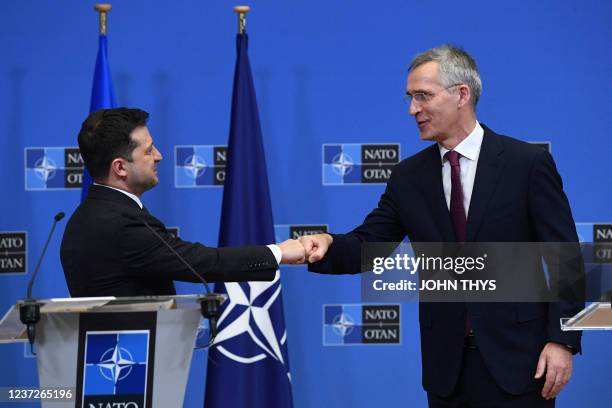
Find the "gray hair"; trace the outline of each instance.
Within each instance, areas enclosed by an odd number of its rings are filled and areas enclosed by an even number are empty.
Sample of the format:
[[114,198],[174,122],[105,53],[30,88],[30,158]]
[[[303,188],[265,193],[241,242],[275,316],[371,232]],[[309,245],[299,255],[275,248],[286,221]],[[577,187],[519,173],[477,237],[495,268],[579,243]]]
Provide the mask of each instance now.
[[415,68],[428,62],[437,62],[439,65],[440,78],[441,84],[445,87],[450,87],[456,84],[465,84],[469,87],[472,98],[472,105],[474,110],[482,92],[482,84],[475,60],[463,49],[449,44],[445,44],[428,50],[415,56],[411,62],[409,68],[409,72],[412,72]]

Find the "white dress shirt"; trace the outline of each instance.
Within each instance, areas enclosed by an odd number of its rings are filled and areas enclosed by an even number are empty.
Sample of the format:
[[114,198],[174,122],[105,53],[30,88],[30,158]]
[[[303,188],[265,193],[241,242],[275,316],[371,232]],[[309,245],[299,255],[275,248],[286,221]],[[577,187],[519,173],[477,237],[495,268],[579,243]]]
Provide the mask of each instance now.
[[143,209],[143,205],[138,196],[136,196],[136,195],[121,189],[114,187],[94,182],[93,184],[95,185],[104,187],[112,189],[122,193],[129,197],[136,202],[141,209]]
[[[463,193],[463,203],[467,218],[475,179],[478,160],[484,134],[484,130],[477,121],[474,130],[461,142],[456,146],[454,150],[461,155],[459,160],[460,166],[460,176]],[[451,189],[452,184],[451,179],[451,166],[444,156],[449,150],[440,145],[439,148],[442,161],[442,167],[443,189],[447,206],[450,211]]]

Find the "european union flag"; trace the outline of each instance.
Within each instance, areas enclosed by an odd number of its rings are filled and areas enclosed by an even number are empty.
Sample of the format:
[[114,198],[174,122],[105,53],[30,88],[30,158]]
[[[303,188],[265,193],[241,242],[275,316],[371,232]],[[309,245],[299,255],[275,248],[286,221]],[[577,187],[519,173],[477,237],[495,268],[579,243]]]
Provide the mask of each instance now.
[[[206,408],[250,407],[257,408],[292,407],[291,382],[287,349],[287,336],[284,323],[280,278],[278,271],[273,282],[256,282],[216,284],[215,292],[228,293],[228,299],[222,308],[215,345],[209,351],[205,404]],[[274,242],[273,222],[265,158],[255,92],[247,50],[248,38],[246,34],[237,34],[237,59],[235,70],[228,152],[219,241],[219,246],[267,244]]]
[[[90,107],[90,113],[101,109],[116,108],[116,100],[109,67],[108,62],[107,37],[104,33],[99,36],[99,48],[95,68]],[[85,198],[90,184],[92,184],[92,180],[85,167],[83,170],[83,177],[81,197],[82,202]]]

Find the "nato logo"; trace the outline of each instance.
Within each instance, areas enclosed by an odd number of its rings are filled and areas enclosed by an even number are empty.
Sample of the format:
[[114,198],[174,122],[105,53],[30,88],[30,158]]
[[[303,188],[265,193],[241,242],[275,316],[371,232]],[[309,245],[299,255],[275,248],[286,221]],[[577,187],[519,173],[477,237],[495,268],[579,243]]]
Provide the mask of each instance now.
[[23,231],[0,232],[0,274],[22,274],[27,272],[27,233]]
[[551,153],[551,142],[549,141],[531,141],[533,142],[528,142],[530,143],[539,147],[540,147],[545,150],[549,153]]
[[276,224],[274,226],[275,238],[276,242],[282,242],[288,239],[296,239],[303,236],[310,235],[320,234],[324,233],[328,233],[329,226],[326,224]]
[[270,363],[280,364],[291,382],[291,377],[288,365],[287,342],[287,334],[284,323],[276,320],[282,309],[280,274],[277,270],[274,280],[263,282],[228,282],[224,284],[228,297],[218,321],[218,333],[214,340],[215,350],[237,364],[248,365],[255,364],[266,359]]
[[340,305],[323,305],[323,346],[343,346],[371,344],[401,344],[400,331],[400,304],[389,305],[344,304]]
[[83,168],[84,164],[78,148],[74,147],[42,147],[40,148],[25,148],[24,152],[25,158],[25,190],[30,191],[70,189],[82,188]]
[[227,146],[221,145],[192,145],[190,146],[175,146],[175,187],[180,188],[218,187],[224,185],[227,156]]
[[139,331],[93,332],[86,332],[85,347],[85,364],[83,376],[83,406],[123,406],[137,408],[145,407],[146,401],[149,330]]
[[326,186],[339,185],[374,184],[383,184],[387,182],[391,174],[393,166],[399,162],[400,144],[360,144],[350,143],[348,144],[323,144],[323,157],[322,184]]

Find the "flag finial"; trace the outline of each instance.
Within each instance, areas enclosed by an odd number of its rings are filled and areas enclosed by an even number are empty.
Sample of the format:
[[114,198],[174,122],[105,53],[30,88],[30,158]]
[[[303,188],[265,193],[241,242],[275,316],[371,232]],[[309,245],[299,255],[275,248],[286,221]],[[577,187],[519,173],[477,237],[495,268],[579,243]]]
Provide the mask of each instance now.
[[238,28],[239,34],[243,34],[245,29],[246,21],[246,14],[251,10],[250,6],[235,6],[234,8],[234,12],[238,13]]
[[96,4],[94,7],[95,10],[99,12],[100,18],[100,28],[99,26],[100,35],[106,35],[107,33],[107,13],[112,9],[112,5],[110,4]]

